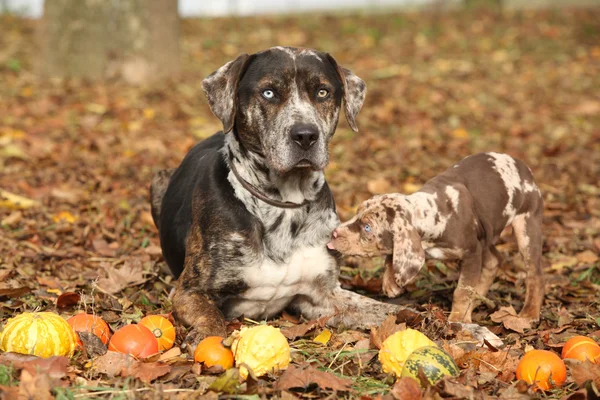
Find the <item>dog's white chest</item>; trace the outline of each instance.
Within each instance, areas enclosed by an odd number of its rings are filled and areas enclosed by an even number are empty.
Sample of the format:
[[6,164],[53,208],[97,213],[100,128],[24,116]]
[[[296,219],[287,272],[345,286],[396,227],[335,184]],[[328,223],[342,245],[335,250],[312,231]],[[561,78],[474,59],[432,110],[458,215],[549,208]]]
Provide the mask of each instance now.
[[294,251],[285,263],[277,263],[270,259],[265,258],[244,269],[244,280],[249,287],[239,298],[230,310],[230,314],[244,315],[253,318],[266,318],[283,310],[296,295],[307,294],[312,292],[319,278],[332,273],[331,269],[335,262],[333,258],[329,255],[324,244],[316,247],[301,247]]

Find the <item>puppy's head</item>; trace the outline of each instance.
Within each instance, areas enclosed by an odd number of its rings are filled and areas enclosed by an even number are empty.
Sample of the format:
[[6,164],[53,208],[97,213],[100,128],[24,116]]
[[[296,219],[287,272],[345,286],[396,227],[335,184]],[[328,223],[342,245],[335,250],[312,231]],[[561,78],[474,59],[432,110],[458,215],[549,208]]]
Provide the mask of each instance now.
[[343,101],[347,119],[353,130],[357,131],[355,119],[362,106],[366,92],[366,84],[350,71],[339,66],[333,57],[326,53],[311,50],[285,47],[276,47],[251,55],[244,54],[220,68],[203,81],[203,87],[213,112],[223,123],[225,133],[235,128],[235,132],[243,147],[251,151],[264,155],[270,168],[282,174],[297,168],[323,169],[328,164],[328,144],[336,128]]
[[392,264],[397,284],[401,286],[409,282],[417,275],[425,260],[425,254],[421,244],[421,238],[418,232],[412,225],[409,218],[396,197],[389,195],[380,195],[363,202],[359,208],[356,216],[341,225],[333,231],[331,241],[327,244],[328,248],[337,250],[344,254],[370,257],[382,255],[392,255]]

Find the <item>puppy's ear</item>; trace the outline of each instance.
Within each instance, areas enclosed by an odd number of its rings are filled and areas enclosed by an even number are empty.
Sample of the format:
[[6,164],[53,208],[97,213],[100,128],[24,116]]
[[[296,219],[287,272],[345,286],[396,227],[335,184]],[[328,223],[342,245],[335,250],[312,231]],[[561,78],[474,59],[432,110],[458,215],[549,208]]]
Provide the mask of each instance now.
[[209,105],[213,113],[222,121],[224,134],[231,131],[234,125],[237,102],[237,90],[240,78],[252,57],[245,53],[239,56],[234,60],[227,63],[211,74],[203,80],[202,85],[203,90],[208,100]]
[[425,261],[425,253],[421,244],[421,238],[416,229],[409,223],[405,221],[405,226],[399,228],[394,234],[393,262],[392,263],[396,282],[400,287],[404,287],[408,283],[417,276]]
[[346,118],[353,131],[358,132],[358,128],[355,119],[362,107],[366,94],[366,85],[364,81],[349,70],[338,65],[336,60],[331,55],[327,54],[329,60],[335,68],[340,78],[343,85],[344,97],[344,103]]

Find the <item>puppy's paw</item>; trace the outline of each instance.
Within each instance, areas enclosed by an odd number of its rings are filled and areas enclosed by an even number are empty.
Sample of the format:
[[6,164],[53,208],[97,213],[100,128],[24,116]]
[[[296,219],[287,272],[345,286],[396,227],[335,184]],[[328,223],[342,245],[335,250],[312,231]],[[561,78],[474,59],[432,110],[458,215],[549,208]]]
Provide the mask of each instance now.
[[397,278],[393,271],[387,268],[383,277],[382,284],[382,288],[383,292],[387,297],[394,298],[400,296],[404,292],[403,288],[397,284]]
[[503,341],[499,337],[493,333],[487,328],[474,323],[452,322],[451,325],[453,327],[457,325],[464,331],[469,332],[474,339],[477,340],[480,345],[483,345],[484,341],[486,341],[495,347],[500,347],[504,345]]
[[540,319],[540,317],[539,312],[534,312],[536,311],[530,312],[525,311],[527,310],[523,310],[517,315],[521,318],[525,320],[531,324],[532,325],[539,323]]

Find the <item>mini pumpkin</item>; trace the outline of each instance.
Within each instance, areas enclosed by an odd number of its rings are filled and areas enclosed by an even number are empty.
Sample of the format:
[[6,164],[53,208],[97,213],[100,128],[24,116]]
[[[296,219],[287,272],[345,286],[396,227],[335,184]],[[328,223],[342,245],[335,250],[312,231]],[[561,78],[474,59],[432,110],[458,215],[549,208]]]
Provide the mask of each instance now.
[[160,351],[171,349],[173,346],[176,335],[175,329],[172,323],[167,319],[159,315],[150,315],[141,319],[138,324],[147,327],[154,335],[158,342],[158,346]]
[[114,333],[109,342],[108,350],[132,355],[137,358],[145,358],[157,353],[158,353],[158,342],[156,338],[149,329],[144,326],[136,324],[131,324],[129,325],[125,325]]
[[57,314],[50,312],[25,312],[17,316],[8,320],[0,336],[0,350],[7,352],[13,352],[34,355],[45,358],[53,356],[72,356],[76,347],[77,339],[75,334],[69,323]]
[[232,343],[232,348],[235,358],[236,366],[240,367],[240,377],[245,380],[248,375],[248,371],[243,364],[247,365],[253,371],[256,376],[261,376],[273,371],[282,370],[287,368],[290,362],[290,348],[287,340],[280,330],[274,327],[267,325],[259,325],[249,328],[245,327],[241,329],[238,338]]
[[419,331],[410,328],[405,330],[399,331],[388,337],[383,343],[378,356],[380,362],[381,362],[383,371],[387,373],[394,373],[397,377],[401,375],[404,364],[409,355],[419,348],[427,346],[438,346],[432,341]]
[[443,350],[436,346],[426,346],[416,350],[409,355],[404,364],[401,376],[406,377],[411,377],[421,384],[419,377],[419,369],[421,369],[429,382],[433,385],[446,376],[457,376],[460,372],[456,364],[450,355]]
[[569,358],[572,359],[576,359],[582,361],[588,360],[595,363],[600,363],[600,346],[593,339],[583,336],[575,336],[568,340],[563,347],[561,355],[563,359]]
[[218,365],[226,370],[232,367],[234,363],[234,359],[233,354],[230,349],[226,348],[223,344],[223,337],[211,336],[202,340],[195,349],[194,356],[194,361],[203,363],[208,368]]
[[105,344],[107,344],[111,335],[110,329],[106,322],[96,315],[81,313],[83,314],[77,314],[68,319],[67,321],[72,328],[76,333],[77,344],[81,346],[82,344],[76,332],[90,332],[97,336]]
[[565,364],[558,355],[550,351],[542,350],[531,350],[524,355],[517,366],[516,373],[517,379],[525,381],[530,384],[535,384],[534,390],[548,390],[552,387],[561,387],[565,381],[567,373]]

